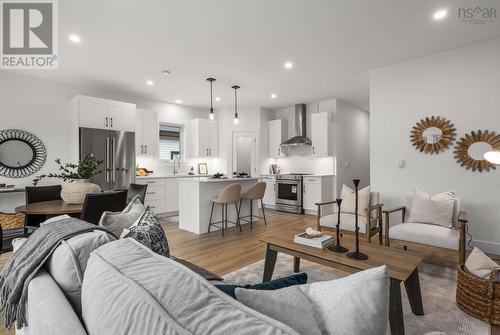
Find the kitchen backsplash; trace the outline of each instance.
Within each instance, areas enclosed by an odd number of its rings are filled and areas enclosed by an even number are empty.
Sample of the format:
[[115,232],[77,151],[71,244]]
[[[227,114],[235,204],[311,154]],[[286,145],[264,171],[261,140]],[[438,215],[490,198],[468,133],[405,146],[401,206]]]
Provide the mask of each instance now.
[[[136,157],[136,163],[139,167],[143,167],[148,169],[154,171],[154,175],[172,175],[174,170],[173,169],[173,161],[163,161],[156,158],[140,157]],[[176,164],[176,169],[179,174],[188,174],[192,166],[196,175],[198,173],[198,163],[207,163],[208,169],[208,173],[211,174],[215,173],[217,168],[217,164],[216,159],[209,159],[206,158],[202,159],[190,159],[185,162],[181,162],[179,168]]]
[[[300,173],[323,174],[323,175],[330,174],[335,174],[335,157],[323,157],[317,158],[309,156],[295,156],[291,157],[274,159],[268,159],[267,167],[271,164],[277,164],[280,169],[280,173]],[[267,171],[262,172],[266,174],[269,173],[268,169]]]

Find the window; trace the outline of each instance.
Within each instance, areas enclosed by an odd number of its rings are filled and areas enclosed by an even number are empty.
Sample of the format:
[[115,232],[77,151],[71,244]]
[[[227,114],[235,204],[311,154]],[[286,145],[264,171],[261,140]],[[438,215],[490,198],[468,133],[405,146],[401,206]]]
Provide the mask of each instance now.
[[182,127],[177,125],[173,125],[160,123],[159,132],[159,158],[162,160],[172,160],[176,159],[180,160],[182,159],[181,155],[182,149],[181,143],[182,135]]

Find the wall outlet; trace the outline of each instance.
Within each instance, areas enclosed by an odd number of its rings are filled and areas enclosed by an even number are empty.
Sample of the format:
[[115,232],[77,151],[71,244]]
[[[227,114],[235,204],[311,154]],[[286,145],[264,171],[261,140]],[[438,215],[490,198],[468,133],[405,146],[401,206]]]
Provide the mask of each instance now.
[[398,168],[402,169],[405,168],[406,164],[406,160],[404,159],[400,159],[398,162]]

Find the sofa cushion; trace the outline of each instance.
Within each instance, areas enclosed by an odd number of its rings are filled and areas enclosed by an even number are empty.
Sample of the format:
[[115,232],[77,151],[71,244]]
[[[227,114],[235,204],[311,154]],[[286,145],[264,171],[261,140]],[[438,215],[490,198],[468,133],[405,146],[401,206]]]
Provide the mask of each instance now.
[[45,265],[50,274],[64,293],[78,315],[81,315],[81,287],[83,280],[83,276],[91,252],[102,245],[116,239],[104,231],[97,231],[81,234],[64,241],[55,249]]
[[[355,190],[348,187],[344,184],[342,187],[341,192],[342,203],[341,204],[341,212],[348,213],[355,213],[355,203],[356,205],[355,196]],[[368,207],[370,203],[370,187],[368,186],[358,191],[358,214],[363,216],[367,215],[364,209]]]
[[108,229],[112,232],[117,236],[121,235],[124,229],[131,227],[141,216],[145,210],[144,206],[140,200],[140,195],[135,196],[122,212],[115,212],[105,211],[102,215],[98,224],[98,225]]
[[[250,307],[287,324],[302,334],[340,334],[359,335],[363,334],[386,335],[387,333],[389,306],[389,280],[387,266],[381,266],[339,279],[289,287],[273,291],[261,291],[236,288],[237,299]],[[317,326],[311,325],[311,318]]]
[[[340,228],[344,230],[355,231],[355,215],[350,213],[341,213],[341,219]],[[332,228],[336,228],[337,220],[337,213],[336,213],[320,217],[320,226],[323,226]],[[358,224],[360,229],[360,233],[366,233],[366,216],[358,215]],[[377,225],[376,219],[372,218],[371,219],[372,227]]]
[[409,216],[406,222],[414,222],[432,224],[448,227],[453,227],[453,222],[455,203],[455,196],[453,191],[449,191],[436,194],[432,196],[420,190],[416,189],[412,198]]
[[236,299],[235,292],[236,288],[242,288],[258,290],[274,290],[296,285],[304,284],[307,283],[308,277],[306,273],[298,273],[285,277],[272,280],[268,282],[260,283],[253,285],[243,285],[221,284],[215,284],[216,287],[230,296]]
[[140,218],[128,229],[124,229],[122,236],[125,238],[132,238],[139,242],[158,254],[166,257],[170,257],[169,246],[163,229],[154,214],[148,206]]
[[208,334],[214,335],[225,334],[260,334],[265,335],[298,334],[289,327],[249,308],[217,289],[207,281],[181,264],[168,258],[160,256],[136,241],[128,238],[108,243],[92,253],[87,266],[82,289],[82,315],[89,335],[112,334]]
[[419,223],[403,223],[389,228],[389,234],[390,238],[406,241],[455,250],[459,250],[459,231],[442,226]]

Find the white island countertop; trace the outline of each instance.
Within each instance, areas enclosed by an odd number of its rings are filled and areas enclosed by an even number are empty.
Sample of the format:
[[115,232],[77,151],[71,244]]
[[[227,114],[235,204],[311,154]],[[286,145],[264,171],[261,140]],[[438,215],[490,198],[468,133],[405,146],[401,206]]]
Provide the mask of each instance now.
[[144,176],[136,176],[136,179],[152,179],[171,178],[196,178],[203,177],[206,175],[196,175],[176,174],[165,174],[161,175],[161,174],[156,175],[154,174],[150,174],[152,175]]
[[187,179],[184,181],[189,182],[212,183],[235,182],[250,181],[257,181],[261,179],[262,178],[219,178],[203,177],[199,177],[201,178],[191,179]]

